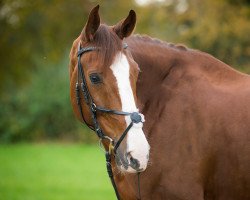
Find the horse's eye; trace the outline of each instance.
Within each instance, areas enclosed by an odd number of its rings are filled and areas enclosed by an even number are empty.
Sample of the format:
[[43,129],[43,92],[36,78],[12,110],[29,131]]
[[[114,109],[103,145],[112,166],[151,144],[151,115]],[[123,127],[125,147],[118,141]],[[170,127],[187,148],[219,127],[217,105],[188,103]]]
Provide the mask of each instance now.
[[89,77],[92,83],[94,84],[98,84],[102,82],[101,76],[100,75],[96,73],[93,73],[89,75]]

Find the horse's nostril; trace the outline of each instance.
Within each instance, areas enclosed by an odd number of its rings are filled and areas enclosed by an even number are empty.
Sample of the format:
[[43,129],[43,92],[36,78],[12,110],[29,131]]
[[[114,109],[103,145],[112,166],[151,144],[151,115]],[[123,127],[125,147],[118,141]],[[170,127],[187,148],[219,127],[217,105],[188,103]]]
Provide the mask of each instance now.
[[135,169],[138,170],[140,166],[140,162],[136,159],[131,156],[130,157],[130,166]]

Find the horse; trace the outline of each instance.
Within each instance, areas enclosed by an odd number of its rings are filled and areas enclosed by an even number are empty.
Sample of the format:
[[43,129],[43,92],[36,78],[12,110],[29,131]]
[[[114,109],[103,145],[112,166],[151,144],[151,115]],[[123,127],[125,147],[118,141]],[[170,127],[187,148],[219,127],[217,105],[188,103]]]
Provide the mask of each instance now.
[[[78,119],[93,129],[98,128],[98,136],[103,136],[102,142],[105,149],[112,154],[111,166],[114,172],[114,181],[121,199],[128,200],[142,199],[193,200],[243,200],[250,199],[250,81],[250,76],[237,71],[209,54],[180,45],[171,44],[148,36],[133,34],[136,23],[136,12],[131,10],[128,16],[113,26],[100,23],[99,5],[91,10],[87,22],[78,38],[74,41],[71,49],[69,69],[70,73],[70,97],[74,113]],[[74,88],[79,82],[86,86],[80,94],[76,95],[79,88]],[[111,147],[111,143],[116,143],[120,142],[114,152]],[[138,121],[134,120],[131,113],[135,113]],[[87,105],[90,98],[92,106]]]

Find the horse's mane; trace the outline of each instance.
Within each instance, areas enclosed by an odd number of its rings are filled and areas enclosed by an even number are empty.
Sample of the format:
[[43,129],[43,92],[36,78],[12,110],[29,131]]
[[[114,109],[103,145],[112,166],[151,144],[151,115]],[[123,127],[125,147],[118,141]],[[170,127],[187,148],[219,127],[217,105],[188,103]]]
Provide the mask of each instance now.
[[[206,73],[206,77],[215,83],[216,78],[219,81],[223,80],[225,82],[226,80],[230,81],[243,78],[241,76],[249,76],[238,71],[209,54],[208,53],[197,50],[191,48],[187,48],[187,47],[181,44],[176,44],[170,43],[145,35],[140,35],[136,34],[130,37],[133,42],[136,46],[140,46],[140,44],[145,43],[147,44],[147,49],[150,49],[150,51],[154,51],[157,49],[157,53],[166,52],[163,50],[170,51],[175,51],[178,60],[185,60],[185,58],[187,62],[197,62],[189,66],[196,66],[198,60],[199,65],[199,69],[202,71],[203,77]],[[161,69],[169,69],[164,67],[166,65],[158,65]],[[182,67],[188,65],[183,64]],[[144,48],[143,46],[142,51],[144,50],[145,46]],[[155,67],[156,65],[154,65],[154,69]],[[176,63],[176,58],[175,61]]]
[[182,44],[175,44],[163,41],[159,39],[151,37],[147,35],[144,35],[137,34],[133,35],[133,38],[137,40],[140,40],[144,42],[148,42],[153,44],[154,45],[159,45],[163,47],[171,48],[175,48],[175,49],[187,51],[188,49],[187,47]]

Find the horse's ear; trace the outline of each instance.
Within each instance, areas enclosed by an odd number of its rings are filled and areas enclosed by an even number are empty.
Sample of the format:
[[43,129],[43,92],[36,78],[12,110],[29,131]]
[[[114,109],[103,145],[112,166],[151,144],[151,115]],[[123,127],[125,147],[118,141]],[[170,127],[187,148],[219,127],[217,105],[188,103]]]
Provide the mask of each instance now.
[[89,15],[88,21],[87,22],[83,30],[82,35],[82,39],[86,41],[92,41],[96,32],[100,25],[99,7],[99,5],[98,4],[97,6],[92,9]]
[[126,37],[130,36],[134,29],[136,24],[136,14],[134,10],[130,10],[129,14],[126,19],[125,19],[121,21],[116,25],[114,26],[114,30],[121,40],[122,39]]

